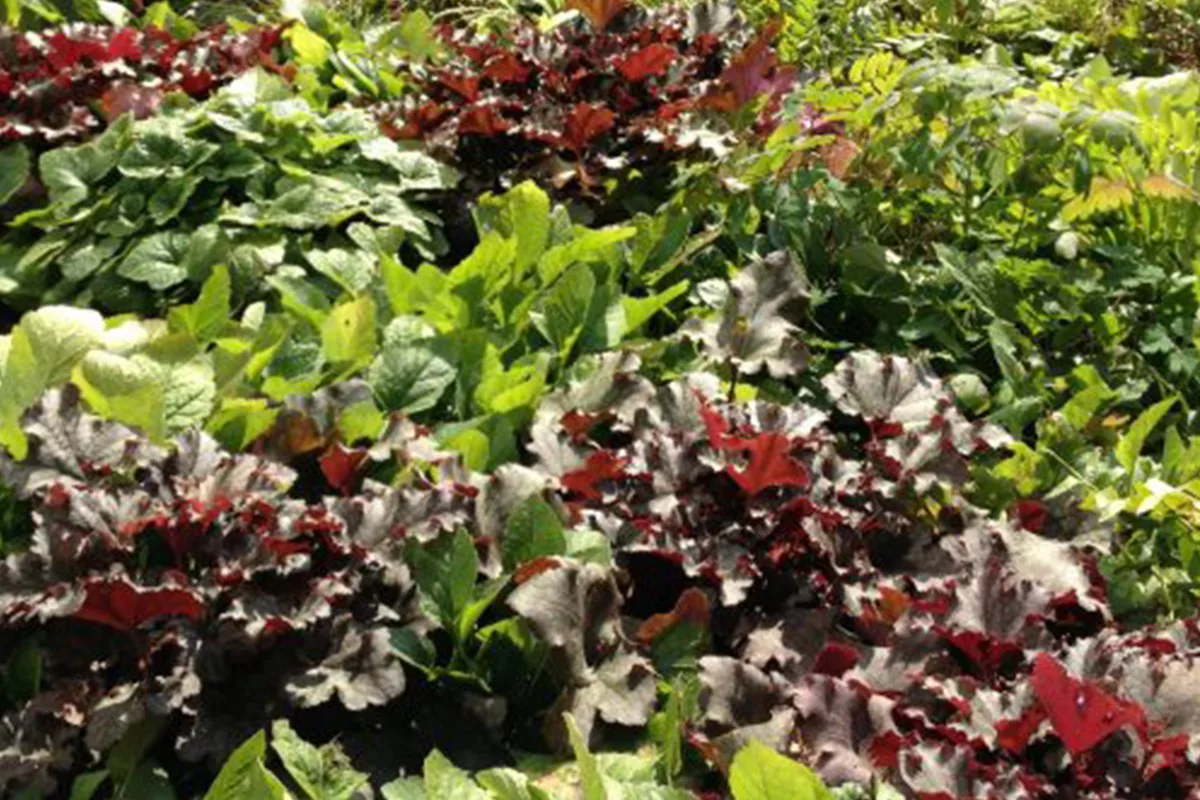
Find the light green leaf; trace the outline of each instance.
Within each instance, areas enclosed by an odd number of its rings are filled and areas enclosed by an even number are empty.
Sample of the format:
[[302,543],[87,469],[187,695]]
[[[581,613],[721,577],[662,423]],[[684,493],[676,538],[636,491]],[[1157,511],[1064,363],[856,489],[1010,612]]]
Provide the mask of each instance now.
[[323,352],[327,360],[335,364],[347,365],[365,361],[376,351],[376,324],[374,303],[368,295],[335,306],[322,325],[321,331]]
[[730,787],[734,800],[832,800],[832,796],[813,772],[799,763],[777,753],[769,747],[755,740],[751,742],[736,754],[731,765],[729,779]]
[[332,49],[329,43],[322,37],[311,30],[304,24],[294,24],[287,29],[284,35],[295,51],[299,63],[318,67],[324,65],[328,59]]
[[368,776],[353,769],[345,755],[335,743],[319,748],[302,740],[291,727],[287,720],[276,720],[272,726],[272,746],[288,773],[311,800],[351,800],[357,790],[368,782]]
[[588,744],[581,733],[573,716],[569,713],[564,713],[563,717],[565,726],[571,746],[574,752],[579,772],[583,800],[608,800],[608,794],[606,790],[604,780],[595,757],[590,751]]
[[205,796],[205,800],[285,800],[287,793],[280,781],[265,768],[264,761],[266,750],[266,738],[264,732],[260,731],[244,743],[230,756]]
[[217,338],[231,321],[231,301],[232,287],[228,268],[223,265],[217,265],[203,285],[200,295],[195,303],[176,307],[170,310],[170,321],[173,328],[190,333],[198,342],[208,343]]
[[1152,406],[1144,411],[1121,437],[1116,446],[1115,455],[1118,463],[1128,472],[1132,472],[1137,459],[1141,452],[1149,435],[1164,416],[1176,402],[1176,398],[1168,398]]
[[435,748],[426,759],[424,763],[424,776],[426,796],[431,800],[492,800],[487,792],[479,788],[465,771],[459,769]]
[[471,471],[482,472],[487,469],[490,456],[490,444],[487,436],[479,430],[471,429],[466,429],[446,438],[441,443],[446,447],[462,455],[463,463]]
[[384,800],[427,800],[427,795],[424,786],[424,782],[419,778],[411,777],[397,779],[382,786],[381,791]]

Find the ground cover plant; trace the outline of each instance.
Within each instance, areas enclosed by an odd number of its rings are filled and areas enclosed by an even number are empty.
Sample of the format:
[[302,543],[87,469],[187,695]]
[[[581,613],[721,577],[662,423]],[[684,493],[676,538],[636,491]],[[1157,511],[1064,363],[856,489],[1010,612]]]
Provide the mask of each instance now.
[[1187,798],[1200,790],[1200,620],[1198,270],[1200,266],[1198,11],[1189,0],[940,2],[460,2],[121,3],[11,0],[0,6],[0,132],[0,711],[0,794],[25,800],[178,798],[693,799]]

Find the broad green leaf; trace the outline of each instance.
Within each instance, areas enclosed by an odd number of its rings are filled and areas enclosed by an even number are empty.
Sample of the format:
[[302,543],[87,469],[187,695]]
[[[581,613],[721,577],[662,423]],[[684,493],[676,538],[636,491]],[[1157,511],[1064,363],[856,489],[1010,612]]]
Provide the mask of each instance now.
[[586,322],[591,298],[597,288],[591,267],[585,264],[578,264],[569,270],[540,299],[531,315],[535,327],[557,351],[562,362],[566,361]]
[[525,181],[499,196],[486,195],[479,199],[475,214],[481,237],[491,230],[516,241],[515,264],[518,276],[522,275],[537,262],[545,250],[549,241],[551,204],[549,196],[532,181]]
[[267,770],[264,763],[266,752],[266,737],[264,731],[259,731],[234,751],[222,768],[206,795],[204,800],[284,800],[287,796],[286,790],[276,777]]
[[103,318],[93,311],[62,306],[48,306],[24,315],[7,340],[3,371],[0,375],[0,443],[8,447],[17,458],[24,457],[26,440],[17,423],[21,414],[44,390],[67,380],[78,361],[88,352],[102,345],[105,335]]
[[90,800],[108,779],[109,775],[107,770],[100,770],[79,775],[73,782],[69,800]]
[[574,239],[566,243],[552,247],[544,253],[538,263],[538,272],[544,284],[550,284],[566,269],[572,265],[606,260],[614,257],[616,245],[636,235],[636,228],[631,226],[579,231]]
[[369,296],[364,295],[356,299],[347,301],[332,310],[322,325],[321,331],[323,352],[327,360],[335,364],[348,365],[367,360],[374,354],[376,346],[376,329],[375,306]]
[[381,791],[384,800],[427,800],[427,796],[424,783],[420,778],[411,777],[397,779],[382,786]]
[[490,447],[488,437],[479,430],[471,429],[465,429],[441,441],[443,445],[462,455],[463,463],[468,469],[478,472],[484,472],[488,467],[490,455]]
[[301,739],[286,720],[276,720],[272,726],[272,746],[290,776],[311,800],[351,800],[358,789],[367,783],[368,776],[353,769],[348,759],[335,742],[319,748]]
[[1175,403],[1178,398],[1168,398],[1143,411],[1130,427],[1121,437],[1116,446],[1115,453],[1117,461],[1126,471],[1131,473],[1148,437],[1159,422]]
[[446,629],[454,632],[458,618],[472,600],[479,566],[472,536],[460,529],[451,534],[445,534],[426,544],[411,543],[405,552],[423,599],[431,606],[431,615],[439,619]]
[[332,49],[329,43],[322,37],[311,30],[304,24],[294,24],[287,29],[284,36],[289,42],[296,53],[298,62],[302,64],[320,67],[328,61]]
[[98,142],[73,148],[69,147],[50,150],[39,158],[39,177],[49,191],[51,202],[66,207],[76,205],[88,197],[94,185],[112,170],[120,156],[118,151],[100,149]]
[[0,149],[0,207],[24,185],[30,174],[32,163],[30,152],[24,144],[16,143]]
[[505,569],[511,571],[522,564],[540,557],[566,554],[567,545],[560,517],[553,507],[537,495],[533,495],[520,504],[509,517],[501,544],[502,559]]
[[426,797],[430,800],[492,800],[488,793],[478,787],[466,772],[457,768],[435,748],[424,761],[424,781]]
[[370,288],[378,279],[378,272],[374,258],[368,253],[358,250],[337,248],[329,250],[307,250],[304,256],[315,269],[335,282],[350,294],[357,294]]
[[386,347],[371,366],[369,378],[379,402],[385,410],[415,413],[434,407],[446,389],[453,384],[456,376],[455,368],[427,345],[413,342]]
[[204,283],[199,297],[195,303],[172,308],[170,312],[170,320],[173,327],[190,333],[198,342],[207,343],[217,338],[231,321],[231,299],[232,287],[228,268],[219,264]]
[[552,800],[549,795],[531,783],[529,777],[516,769],[506,768],[494,768],[480,772],[476,776],[477,783],[491,793],[495,800]]
[[162,291],[185,281],[188,277],[187,258],[192,239],[188,234],[180,232],[161,232],[145,237],[138,242],[123,260],[118,268],[118,273],[127,279],[147,284],[153,290]]
[[734,800],[832,800],[832,796],[819,779],[811,770],[799,763],[778,753],[754,739],[736,754],[730,767],[729,784]]

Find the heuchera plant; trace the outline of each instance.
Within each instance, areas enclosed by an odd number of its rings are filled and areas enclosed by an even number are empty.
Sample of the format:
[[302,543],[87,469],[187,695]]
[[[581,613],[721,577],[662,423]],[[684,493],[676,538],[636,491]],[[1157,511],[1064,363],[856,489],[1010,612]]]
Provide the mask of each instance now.
[[0,141],[26,142],[39,147],[81,139],[127,111],[140,119],[155,112],[168,92],[178,91],[200,98],[254,66],[280,70],[273,57],[283,32],[278,28],[259,28],[237,33],[222,25],[204,29],[190,38],[178,38],[158,27],[139,29],[81,24],[72,24],[35,33],[8,30],[0,34]]
[[625,608],[684,620],[698,588],[712,600],[712,651],[700,660],[701,708],[688,737],[694,748],[720,764],[747,735],[782,746],[799,738],[807,760],[830,785],[885,779],[911,796],[931,800],[970,797],[1183,797],[1200,779],[1194,702],[1187,698],[1200,678],[1190,654],[1200,642],[1195,624],[1124,634],[1114,624],[1093,553],[986,516],[962,497],[972,454],[1004,445],[1004,433],[966,421],[938,380],[914,362],[867,352],[851,355],[822,382],[829,406],[720,403],[715,382],[700,376],[656,389],[615,356],[589,380],[546,400],[531,435],[540,470],[553,476],[572,518],[606,532],[635,589]]
[[385,130],[396,139],[423,139],[435,153],[461,166],[476,190],[489,190],[536,176],[572,196],[602,196],[606,183],[619,176],[642,175],[647,186],[670,174],[671,163],[687,156],[720,154],[729,146],[730,116],[741,113],[744,124],[757,118],[765,129],[774,120],[781,94],[791,85],[795,70],[778,67],[770,42],[773,30],[756,35],[732,8],[704,1],[684,10],[665,8],[648,12],[618,3],[584,4],[584,17],[545,32],[530,23],[499,37],[446,28],[442,33],[449,56],[442,64],[414,66],[411,77],[420,91],[399,105],[379,108]]

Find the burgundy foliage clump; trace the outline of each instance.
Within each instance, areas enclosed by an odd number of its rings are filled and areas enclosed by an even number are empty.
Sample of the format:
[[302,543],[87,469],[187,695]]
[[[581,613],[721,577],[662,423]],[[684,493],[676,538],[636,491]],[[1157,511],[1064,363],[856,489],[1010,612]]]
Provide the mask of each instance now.
[[125,112],[141,119],[154,113],[166,93],[179,91],[199,99],[256,65],[277,69],[273,54],[281,39],[281,28],[260,28],[238,33],[223,25],[206,28],[190,38],[178,38],[159,28],[136,29],[84,24],[72,24],[36,32],[8,30],[0,34],[0,141],[20,141],[40,146],[55,146],[88,136]]
[[448,28],[440,32],[450,57],[442,63],[413,67],[411,77],[419,92],[401,104],[380,109],[385,131],[394,138],[423,140],[441,157],[459,165],[480,190],[498,188],[532,176],[573,196],[601,194],[605,181],[639,171],[650,185],[656,177],[670,178],[671,165],[682,158],[720,154],[731,142],[730,116],[751,108],[750,133],[767,131],[777,120],[781,98],[794,82],[795,69],[780,67],[771,46],[774,30],[755,33],[734,11],[720,3],[700,2],[685,10],[668,8],[653,11],[615,6],[601,16],[603,26],[580,19],[545,33],[530,23],[499,36]]

